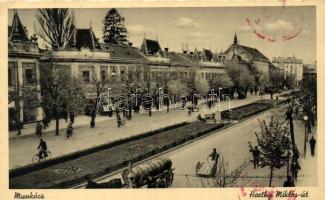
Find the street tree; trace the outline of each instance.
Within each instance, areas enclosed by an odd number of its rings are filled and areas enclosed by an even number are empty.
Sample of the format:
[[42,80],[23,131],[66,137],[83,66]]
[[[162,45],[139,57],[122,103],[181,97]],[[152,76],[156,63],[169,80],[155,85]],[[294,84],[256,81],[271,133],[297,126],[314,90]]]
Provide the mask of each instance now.
[[121,87],[121,93],[125,95],[126,93],[126,101],[124,102],[126,106],[122,109],[127,109],[128,111],[128,119],[131,119],[132,117],[132,113],[133,105],[135,105],[135,102],[138,103],[135,98],[138,98],[131,95],[134,94],[136,94],[138,92],[142,85],[141,80],[142,69],[139,68],[141,67],[137,67],[133,72],[133,70],[129,70],[125,76],[123,76],[123,80],[122,80],[120,85]]
[[84,92],[82,88],[77,79],[71,78],[69,73],[65,70],[61,69],[52,69],[51,65],[47,65],[44,63],[45,66],[41,66],[40,69],[41,74],[40,79],[42,87],[41,89],[42,99],[42,105],[48,117],[52,117],[54,115],[56,122],[56,135],[59,135],[59,120],[63,112],[67,113],[69,109],[75,111],[83,106],[85,101]]
[[228,75],[233,83],[234,88],[236,89],[240,97],[245,96],[246,96],[248,89],[255,86],[255,82],[253,74],[251,74],[247,66],[242,64],[238,64],[229,62],[225,64],[227,65],[227,66],[226,70],[228,74]]
[[205,78],[197,78],[195,81],[195,88],[197,92],[202,94],[205,95],[209,92],[210,88],[210,86],[208,80]]
[[287,160],[287,153],[290,149],[289,131],[287,127],[283,125],[280,121],[276,119],[272,116],[268,124],[265,120],[259,121],[259,125],[260,131],[255,133],[257,140],[258,146],[261,152],[260,156],[261,166],[263,167],[268,166],[270,169],[269,188],[272,184],[273,173],[275,168],[280,168],[286,164]]
[[117,9],[113,8],[109,10],[108,11],[103,21],[104,26],[103,31],[103,38],[105,43],[109,43],[123,45],[128,45],[127,34],[127,30],[124,24],[125,20],[125,19],[120,13]]
[[185,102],[183,97],[188,96],[189,92],[190,94],[190,89],[187,85],[185,81],[181,81],[180,79],[176,79],[168,82],[168,87],[167,85],[168,90],[168,94],[172,94],[174,98],[174,100],[181,100],[184,104]]
[[220,88],[229,88],[233,86],[234,85],[232,81],[228,75],[226,74],[221,74],[217,76],[213,79],[209,81],[210,87],[213,88],[217,89]]
[[95,87],[96,95],[96,96],[93,107],[92,106],[91,117],[90,127],[93,128],[94,128],[96,123],[95,122],[96,115],[99,101],[102,93],[108,91],[108,80],[107,78],[101,79],[94,75],[92,81],[93,86]]
[[34,26],[37,33],[42,39],[52,47],[52,49],[57,49],[63,47],[71,36],[75,28],[74,16],[73,12],[69,9],[65,8],[61,9],[57,8],[46,8],[44,9],[38,9],[37,14],[36,12],[36,17],[38,24]]
[[285,83],[284,75],[279,71],[272,70],[270,74],[270,84],[272,88],[282,89],[282,88]]

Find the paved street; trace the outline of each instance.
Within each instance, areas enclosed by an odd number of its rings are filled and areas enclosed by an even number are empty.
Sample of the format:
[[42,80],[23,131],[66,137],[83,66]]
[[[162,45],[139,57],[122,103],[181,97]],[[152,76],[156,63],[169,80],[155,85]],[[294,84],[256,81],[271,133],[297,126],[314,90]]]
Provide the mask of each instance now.
[[[175,176],[172,188],[185,188],[189,187],[194,188],[213,187],[213,181],[203,178],[198,178],[195,174],[195,168],[197,161],[205,161],[213,148],[217,148],[217,151],[221,152],[227,164],[228,172],[232,171],[239,167],[246,159],[249,160],[253,158],[252,157],[248,147],[248,140],[254,145],[256,144],[256,139],[254,132],[259,130],[258,125],[258,119],[268,119],[276,110],[271,110],[262,113],[247,120],[228,128],[175,150],[163,155],[164,157],[168,157],[172,160]],[[302,169],[298,175],[298,180],[296,183],[297,186],[313,186],[317,185],[316,157],[310,157],[309,144],[307,144],[307,158],[303,160],[303,144],[304,128],[296,122],[295,124],[296,142],[301,155],[301,167]],[[256,185],[261,186],[268,186],[268,180],[269,170],[267,167],[254,169],[253,164],[249,162],[242,174],[246,176],[254,176],[265,177],[263,178],[252,178],[238,179],[238,185],[236,187],[242,186],[247,187]],[[275,171],[272,185],[277,186],[282,186],[286,178],[286,167]],[[120,175],[116,175],[105,180],[101,180],[100,183],[116,177],[120,177]]]
[[[107,120],[96,123],[96,128],[90,129],[88,124],[75,129],[73,137],[68,140],[64,138],[65,130],[60,131],[61,136],[56,136],[53,134],[47,134],[43,136],[48,145],[48,149],[52,152],[52,157],[63,155],[87,148],[114,141],[123,138],[153,130],[180,122],[194,120],[198,113],[194,113],[189,117],[186,111],[172,110],[168,114],[166,111],[153,113],[152,117],[148,117],[148,115],[135,115],[131,121],[127,121],[125,127],[117,128],[117,124],[115,120]],[[9,142],[9,156],[10,163],[9,165],[10,169],[30,164],[33,156],[37,152],[37,148],[39,141],[36,136],[32,137],[27,137],[11,139]],[[246,99],[242,100],[233,100],[231,103],[231,108],[236,107],[253,102],[261,98],[258,96],[250,96]],[[221,109],[224,110],[228,109],[228,102],[226,101],[221,103]],[[264,98],[269,98],[269,96],[264,96]],[[62,124],[61,126],[66,126],[66,124]],[[199,112],[203,112],[202,108]],[[146,126],[142,126],[145,122]]]

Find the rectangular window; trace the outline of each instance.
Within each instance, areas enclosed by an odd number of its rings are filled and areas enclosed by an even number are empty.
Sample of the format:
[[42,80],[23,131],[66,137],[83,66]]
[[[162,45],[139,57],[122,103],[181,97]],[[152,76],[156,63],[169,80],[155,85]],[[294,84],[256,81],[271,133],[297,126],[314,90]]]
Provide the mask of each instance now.
[[82,73],[83,83],[89,83],[90,81],[90,72],[88,71],[83,71]]
[[111,66],[110,69],[111,70],[111,74],[116,73],[117,73],[116,66]]
[[28,84],[33,84],[34,83],[33,78],[33,70],[31,69],[25,69],[25,83]]
[[23,63],[23,70],[24,84],[31,85],[36,83],[36,64],[34,63]]
[[15,84],[16,75],[15,71],[16,73],[15,63],[13,62],[9,62],[8,71],[8,85],[10,86],[14,86]]
[[100,74],[101,74],[101,79],[102,81],[106,80],[107,76],[106,78],[106,71],[104,70],[102,70]]

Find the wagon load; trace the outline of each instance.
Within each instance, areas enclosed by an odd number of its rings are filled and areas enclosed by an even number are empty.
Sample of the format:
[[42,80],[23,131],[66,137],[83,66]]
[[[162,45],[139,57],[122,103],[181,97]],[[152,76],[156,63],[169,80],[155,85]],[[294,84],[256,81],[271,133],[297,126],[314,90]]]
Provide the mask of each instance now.
[[129,187],[138,188],[146,185],[150,188],[155,187],[166,187],[170,186],[173,180],[173,176],[172,161],[168,158],[158,158],[154,160],[153,161],[132,167],[123,171],[122,176],[123,182],[129,186]]

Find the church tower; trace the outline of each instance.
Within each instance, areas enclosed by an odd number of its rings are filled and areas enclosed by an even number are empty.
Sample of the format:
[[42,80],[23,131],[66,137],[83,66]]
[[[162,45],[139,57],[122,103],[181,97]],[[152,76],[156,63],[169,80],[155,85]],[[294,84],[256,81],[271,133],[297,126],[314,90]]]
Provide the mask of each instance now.
[[238,41],[236,33],[235,34],[233,44],[238,44]]

